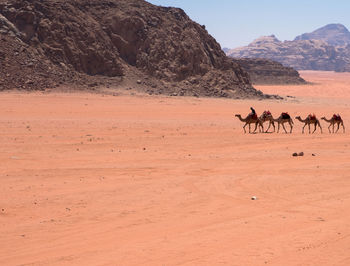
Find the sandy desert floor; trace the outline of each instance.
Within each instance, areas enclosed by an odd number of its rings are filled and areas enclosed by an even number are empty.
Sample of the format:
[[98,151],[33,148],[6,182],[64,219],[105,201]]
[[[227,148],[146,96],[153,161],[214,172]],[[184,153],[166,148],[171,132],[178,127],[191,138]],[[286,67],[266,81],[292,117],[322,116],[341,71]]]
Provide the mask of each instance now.
[[[240,100],[145,96],[113,96],[84,93],[26,93],[14,92],[0,93],[0,179],[0,265],[350,265],[350,74],[304,71],[301,76],[314,83],[303,86],[255,86],[264,92],[292,96],[280,101],[246,101]],[[276,116],[283,111],[304,117],[309,113],[330,117],[334,113],[340,113],[348,130],[345,134],[329,134],[325,122],[321,121],[324,133],[301,134],[302,124],[294,119],[294,134],[243,134],[242,123],[234,117],[235,113],[247,114],[251,105],[260,113],[267,108]],[[304,157],[292,157],[292,152],[305,152]]]

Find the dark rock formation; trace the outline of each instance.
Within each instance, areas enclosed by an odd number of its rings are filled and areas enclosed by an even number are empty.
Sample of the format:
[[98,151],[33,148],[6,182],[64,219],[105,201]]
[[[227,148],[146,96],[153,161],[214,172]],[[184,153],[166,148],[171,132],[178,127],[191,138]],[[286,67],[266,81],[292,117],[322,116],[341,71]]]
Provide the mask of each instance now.
[[249,73],[251,80],[253,84],[304,84],[307,82],[300,77],[299,73],[294,69],[290,67],[285,67],[281,64],[277,62],[271,60],[258,58],[243,58],[239,59],[232,59],[240,65],[245,70]]
[[[5,66],[1,70],[2,88],[23,87],[21,73],[15,76],[14,69],[28,69],[26,76],[37,76],[43,83],[30,82],[33,89],[46,87],[50,81],[69,84],[96,84],[92,77],[98,78],[101,84],[106,80],[114,82],[126,79],[143,80],[149,81],[138,82],[139,85],[151,86],[150,93],[161,93],[175,95],[194,95],[232,97],[264,97],[262,93],[253,88],[246,72],[236,63],[226,57],[220,46],[204,27],[192,21],[182,9],[155,6],[142,0],[37,0],[0,0],[0,32],[4,47],[0,54],[0,59],[9,62],[18,55],[19,61],[13,60],[12,65],[1,62]],[[18,52],[11,48],[12,43],[16,44]],[[10,80],[4,78],[8,73]]]

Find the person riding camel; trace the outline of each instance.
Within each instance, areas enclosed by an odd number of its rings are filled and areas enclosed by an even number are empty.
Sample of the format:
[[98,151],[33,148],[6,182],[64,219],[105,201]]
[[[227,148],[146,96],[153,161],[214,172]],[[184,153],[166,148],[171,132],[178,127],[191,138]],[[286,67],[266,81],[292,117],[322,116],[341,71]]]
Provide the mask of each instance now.
[[251,107],[250,106],[251,112],[249,115],[254,118],[258,116],[257,115],[255,109],[254,109]]

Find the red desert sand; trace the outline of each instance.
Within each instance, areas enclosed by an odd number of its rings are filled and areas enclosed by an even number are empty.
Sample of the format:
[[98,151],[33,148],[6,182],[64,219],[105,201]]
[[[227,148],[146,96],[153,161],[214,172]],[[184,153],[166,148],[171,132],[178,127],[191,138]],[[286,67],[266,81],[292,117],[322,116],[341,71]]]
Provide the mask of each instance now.
[[[313,84],[294,86],[255,86],[264,92],[292,96],[280,101],[265,100],[261,101],[134,95],[114,96],[84,93],[38,93],[4,92],[0,94],[1,181],[0,192],[0,265],[292,265],[350,265],[350,90],[350,73],[340,73],[303,71],[302,76]],[[283,111],[289,112],[295,123],[293,134],[243,134],[242,124],[234,115],[238,113],[246,116],[252,105],[259,114],[268,108],[276,118]],[[341,113],[347,133],[328,134],[327,122],[321,120],[324,133],[301,134],[302,123],[293,118],[298,115],[305,117],[310,113],[330,118],[333,113]],[[293,152],[304,152],[304,156],[292,157]]]

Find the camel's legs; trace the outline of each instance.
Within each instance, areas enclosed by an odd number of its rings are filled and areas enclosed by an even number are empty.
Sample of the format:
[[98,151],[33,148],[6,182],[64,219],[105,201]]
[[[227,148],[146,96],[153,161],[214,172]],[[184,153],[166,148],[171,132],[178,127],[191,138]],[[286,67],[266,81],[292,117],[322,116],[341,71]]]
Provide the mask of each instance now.
[[275,132],[275,127],[274,122],[270,120],[269,123],[269,125],[266,131],[266,133],[267,133],[271,126],[272,124],[274,128],[274,130],[273,132]]
[[314,129],[312,133],[312,134],[316,131],[317,125],[317,121],[314,125]]
[[287,134],[287,132],[285,128],[284,123],[282,123],[282,126],[286,134]]
[[340,123],[337,123],[337,128],[336,133],[337,133],[339,129]]
[[[331,132],[330,128],[332,125],[331,123],[328,128],[329,132],[330,134]],[[334,129],[334,124],[333,126],[333,131]]]
[[292,133],[293,126],[291,121],[288,121],[290,126],[290,133]]
[[310,128],[310,123],[308,124],[309,134],[311,133]]
[[305,123],[302,129],[302,133],[304,134],[304,129],[306,125]]
[[256,132],[258,124],[258,122],[255,123],[255,128],[253,132],[254,134]]
[[319,127],[320,127],[321,134],[323,134],[322,128],[320,122],[319,121],[317,122]]
[[244,133],[246,133],[246,129],[244,128],[247,126],[247,122],[243,127],[244,131]]
[[277,133],[279,133],[280,127],[280,122],[278,122],[278,128]]
[[264,133],[264,128],[263,124],[259,119],[256,124],[256,128],[259,124],[259,129],[261,126],[262,130],[262,133]]
[[334,129],[335,123],[332,123],[332,127],[333,125],[332,129],[332,133],[334,133]]
[[343,133],[345,133],[345,128],[343,122],[341,122],[341,124],[343,128]]

